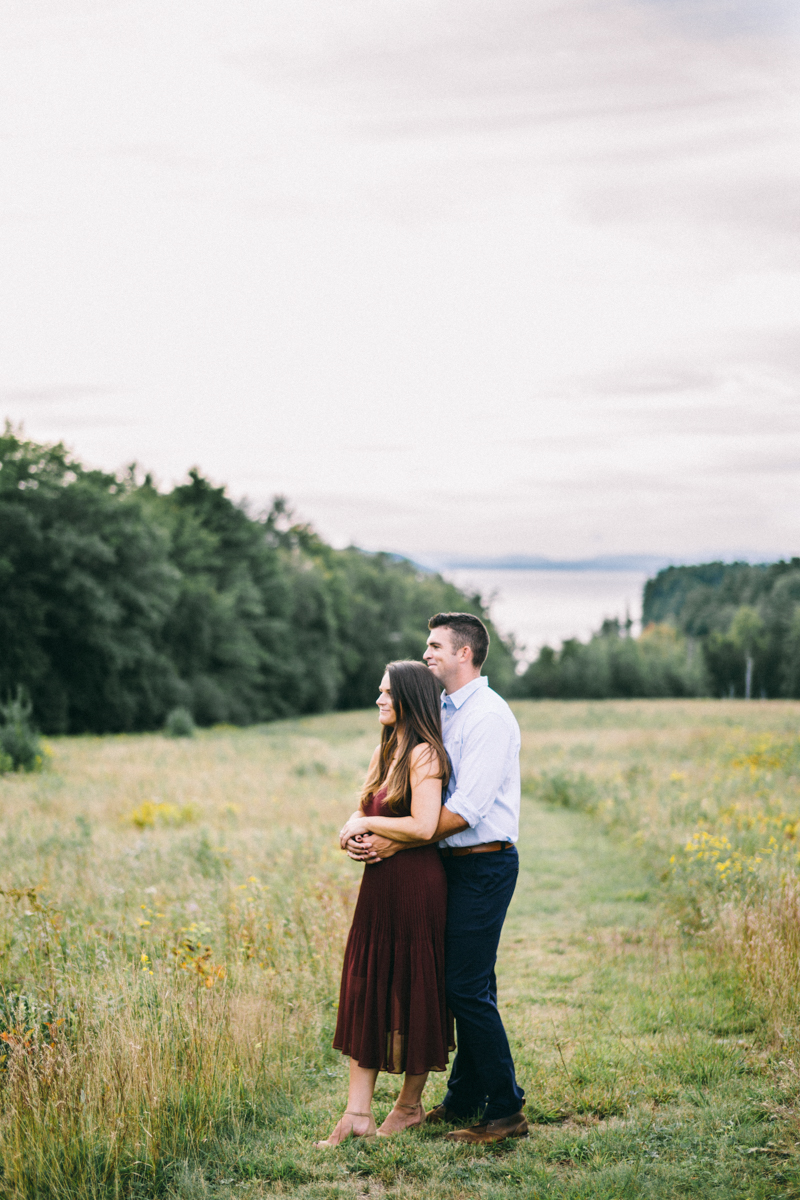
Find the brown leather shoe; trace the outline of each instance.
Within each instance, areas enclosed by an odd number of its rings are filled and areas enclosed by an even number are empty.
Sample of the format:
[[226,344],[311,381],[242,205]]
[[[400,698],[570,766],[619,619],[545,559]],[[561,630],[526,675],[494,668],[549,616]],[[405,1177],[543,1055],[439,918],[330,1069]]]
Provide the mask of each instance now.
[[484,1144],[497,1142],[514,1137],[526,1137],[528,1133],[528,1123],[521,1111],[508,1117],[494,1120],[470,1127],[453,1131],[446,1135],[446,1140],[467,1144]]
[[458,1124],[463,1118],[452,1111],[443,1104],[439,1104],[429,1111],[426,1116],[424,1123],[428,1125],[437,1124]]

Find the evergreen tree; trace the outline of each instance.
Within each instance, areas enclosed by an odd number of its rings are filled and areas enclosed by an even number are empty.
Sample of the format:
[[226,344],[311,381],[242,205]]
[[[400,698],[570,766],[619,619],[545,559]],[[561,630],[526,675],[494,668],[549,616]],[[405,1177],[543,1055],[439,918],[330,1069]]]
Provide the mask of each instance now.
[[[36,722],[47,732],[120,731],[162,727],[168,712],[183,706],[198,724],[249,723],[293,714],[372,704],[385,663],[393,658],[422,656],[430,614],[445,609],[469,610],[487,618],[479,597],[467,597],[445,580],[393,556],[330,548],[309,526],[296,523],[284,499],[277,498],[268,514],[256,517],[193,468],[186,483],[162,494],[147,476],[138,483],[134,467],[123,477],[85,469],[62,445],[38,446],[7,426],[0,440],[0,700],[22,686],[32,698]],[[515,678],[512,646],[494,635],[488,666],[494,685],[506,689]]]

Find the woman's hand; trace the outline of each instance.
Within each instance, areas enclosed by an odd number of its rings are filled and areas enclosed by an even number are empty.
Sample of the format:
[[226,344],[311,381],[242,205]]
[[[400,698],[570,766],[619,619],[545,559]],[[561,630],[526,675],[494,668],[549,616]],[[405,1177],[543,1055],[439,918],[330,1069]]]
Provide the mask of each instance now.
[[352,838],[358,835],[362,835],[369,832],[369,822],[360,811],[356,811],[350,817],[340,832],[340,845],[342,849],[346,849],[347,842]]
[[351,859],[373,865],[377,864],[390,857],[404,848],[403,844],[380,835],[370,834],[368,835],[358,835],[347,843],[346,852]]
[[348,841],[344,849],[348,856],[355,861],[364,862],[380,862],[371,845],[372,839],[370,835],[357,835]]

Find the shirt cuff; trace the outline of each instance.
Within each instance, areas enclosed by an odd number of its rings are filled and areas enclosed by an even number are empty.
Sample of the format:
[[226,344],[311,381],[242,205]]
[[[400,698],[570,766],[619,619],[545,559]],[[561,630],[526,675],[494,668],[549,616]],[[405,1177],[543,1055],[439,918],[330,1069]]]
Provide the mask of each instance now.
[[453,793],[455,794],[447,799],[444,806],[467,822],[467,824],[470,828],[474,828],[483,818],[482,814],[462,796],[457,793]]

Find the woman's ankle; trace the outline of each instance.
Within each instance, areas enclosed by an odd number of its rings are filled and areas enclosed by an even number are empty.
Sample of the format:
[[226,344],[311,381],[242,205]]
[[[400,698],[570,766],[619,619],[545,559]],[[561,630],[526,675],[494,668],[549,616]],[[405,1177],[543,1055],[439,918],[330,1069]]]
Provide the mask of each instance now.
[[357,1124],[360,1126],[365,1123],[369,1124],[374,1118],[371,1110],[359,1110],[347,1109],[343,1115],[342,1120],[348,1120],[353,1124]]
[[425,1118],[425,1111],[420,1101],[412,1104],[396,1101],[378,1131],[379,1135],[389,1136],[407,1129],[416,1127],[422,1124]]

